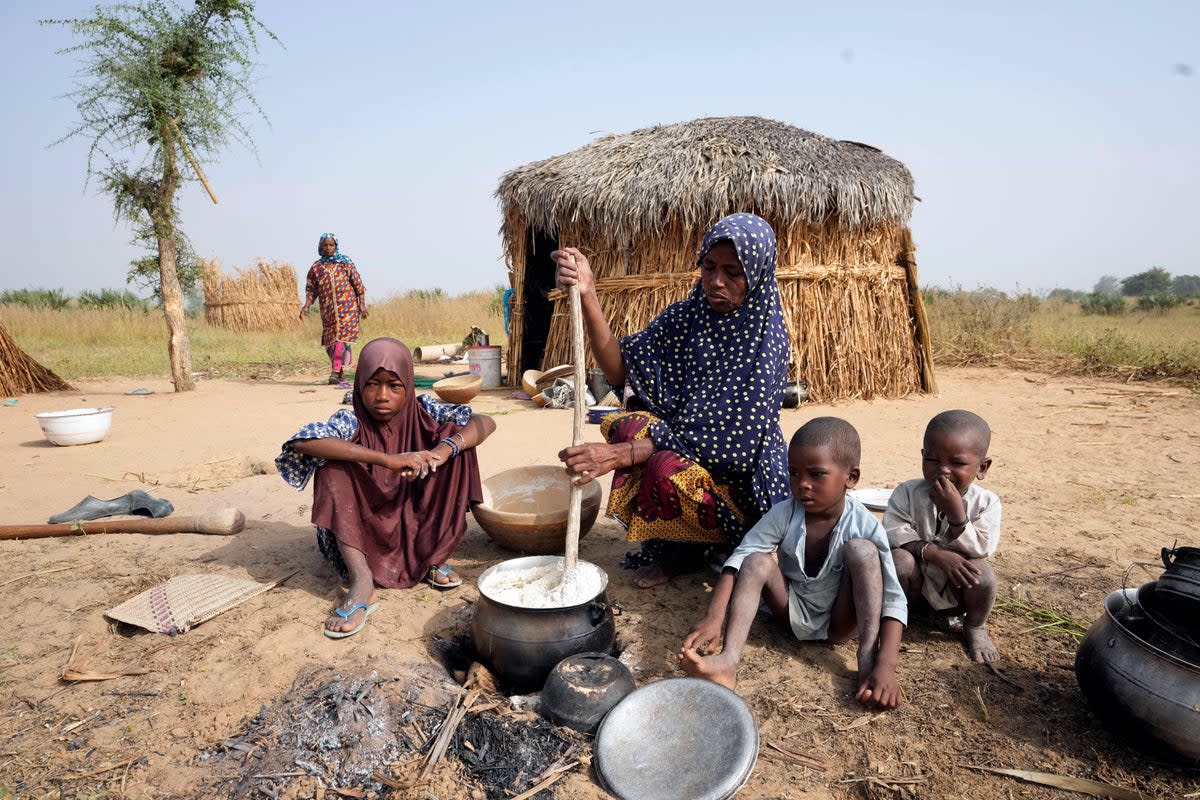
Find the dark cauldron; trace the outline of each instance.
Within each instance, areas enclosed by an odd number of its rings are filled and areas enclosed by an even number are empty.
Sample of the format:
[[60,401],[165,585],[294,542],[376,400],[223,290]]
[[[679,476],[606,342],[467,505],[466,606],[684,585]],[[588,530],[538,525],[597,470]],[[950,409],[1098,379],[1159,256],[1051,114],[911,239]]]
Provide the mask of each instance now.
[[798,407],[800,403],[807,399],[809,387],[807,381],[787,381],[784,386],[782,408],[794,408]]
[[542,714],[553,722],[586,733],[594,733],[605,715],[637,686],[629,669],[616,658],[605,653],[589,652],[574,655],[561,660],[550,672],[541,693]]
[[1187,627],[1200,627],[1200,548],[1190,547],[1162,548],[1161,555],[1165,570],[1156,581],[1156,595],[1163,607],[1178,620],[1185,623]]
[[543,566],[563,559],[557,556],[533,556],[505,561],[484,571],[477,582],[481,588],[472,623],[472,634],[475,646],[485,663],[502,679],[520,689],[540,689],[552,668],[566,657],[588,651],[609,652],[615,641],[614,605],[608,603],[606,593],[607,577],[599,568],[582,561],[578,564],[600,571],[603,577],[600,592],[586,601],[572,606],[553,608],[526,608],[497,601],[485,593],[489,577],[503,570],[519,571]]
[[1094,622],[1079,646],[1075,661],[1077,681],[1093,709],[1107,720],[1129,745],[1154,744],[1192,761],[1200,761],[1200,647],[1181,637],[1164,623],[1150,608],[1154,601],[1154,582],[1139,590],[1125,589],[1109,592],[1104,603],[1104,614]]

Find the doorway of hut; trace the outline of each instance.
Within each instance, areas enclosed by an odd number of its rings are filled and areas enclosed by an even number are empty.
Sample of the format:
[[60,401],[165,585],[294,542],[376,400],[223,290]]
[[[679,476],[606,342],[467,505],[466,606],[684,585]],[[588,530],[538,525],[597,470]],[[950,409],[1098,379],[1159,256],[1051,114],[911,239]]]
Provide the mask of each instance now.
[[555,287],[555,266],[549,255],[558,247],[557,240],[537,229],[533,229],[533,245],[527,253],[524,268],[523,298],[524,302],[522,343],[520,372],[530,369],[541,369],[553,313],[553,303],[549,298],[550,293]]

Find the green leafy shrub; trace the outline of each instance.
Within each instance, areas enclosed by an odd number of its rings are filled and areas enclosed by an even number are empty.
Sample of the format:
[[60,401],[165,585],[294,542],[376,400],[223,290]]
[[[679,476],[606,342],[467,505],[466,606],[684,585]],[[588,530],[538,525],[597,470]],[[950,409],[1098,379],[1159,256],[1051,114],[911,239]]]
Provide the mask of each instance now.
[[1146,294],[1138,298],[1136,308],[1138,311],[1163,313],[1171,309],[1175,308],[1183,303],[1183,298],[1171,293]]
[[0,304],[21,305],[31,309],[48,310],[62,310],[68,308],[70,304],[70,300],[61,289],[21,289],[0,291]]
[[1123,298],[1119,296],[1095,292],[1087,295],[1079,302],[1081,312],[1086,315],[1099,315],[1112,316],[1124,314],[1127,309]]
[[76,300],[81,308],[115,308],[148,311],[150,307],[149,303],[128,290],[101,289],[98,293],[87,290],[81,292]]

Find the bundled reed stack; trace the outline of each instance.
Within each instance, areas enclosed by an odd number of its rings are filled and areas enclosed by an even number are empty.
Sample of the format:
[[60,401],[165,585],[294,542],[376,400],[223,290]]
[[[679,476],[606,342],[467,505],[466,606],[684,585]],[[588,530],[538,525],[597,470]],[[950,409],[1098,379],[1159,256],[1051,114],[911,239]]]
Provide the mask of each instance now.
[[70,390],[74,388],[56,374],[39,363],[20,348],[4,325],[0,322],[0,397],[9,397],[25,394],[61,390]]
[[550,252],[561,244],[577,246],[590,258],[604,312],[618,338],[641,329],[670,303],[685,298],[699,276],[695,260],[704,231],[721,216],[740,211],[756,213],[771,223],[778,236],[778,277],[792,348],[791,378],[807,381],[811,400],[890,397],[935,389],[928,329],[916,275],[915,248],[908,225],[914,198],[912,176],[904,165],[870,145],[832,139],[758,116],[702,119],[603,137],[575,151],[513,169],[504,176],[496,193],[503,213],[502,233],[512,286],[508,376],[569,362],[569,321],[566,300],[555,289]]
[[202,281],[205,298],[205,318],[208,323],[234,331],[273,331],[284,330],[298,325],[300,307],[295,273],[291,265],[259,259],[254,268],[238,270],[236,277],[223,274],[218,259],[203,261]]

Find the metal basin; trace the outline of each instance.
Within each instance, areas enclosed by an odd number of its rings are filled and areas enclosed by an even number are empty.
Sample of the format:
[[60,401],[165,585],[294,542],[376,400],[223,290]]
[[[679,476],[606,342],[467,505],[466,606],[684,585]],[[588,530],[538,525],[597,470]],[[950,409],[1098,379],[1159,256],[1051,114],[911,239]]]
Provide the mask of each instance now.
[[1077,651],[1075,669],[1078,682],[1093,709],[1122,734],[1122,738],[1129,743],[1155,746],[1188,760],[1200,762],[1200,649],[1179,640],[1150,617],[1138,602],[1138,590],[1121,588],[1108,594],[1104,603],[1104,614],[1092,624]]
[[593,748],[596,772],[606,790],[622,800],[727,800],[737,794],[749,778],[758,755],[759,737],[754,717],[742,699],[731,690],[709,681],[689,677],[662,679],[639,688],[628,695],[603,718]]

